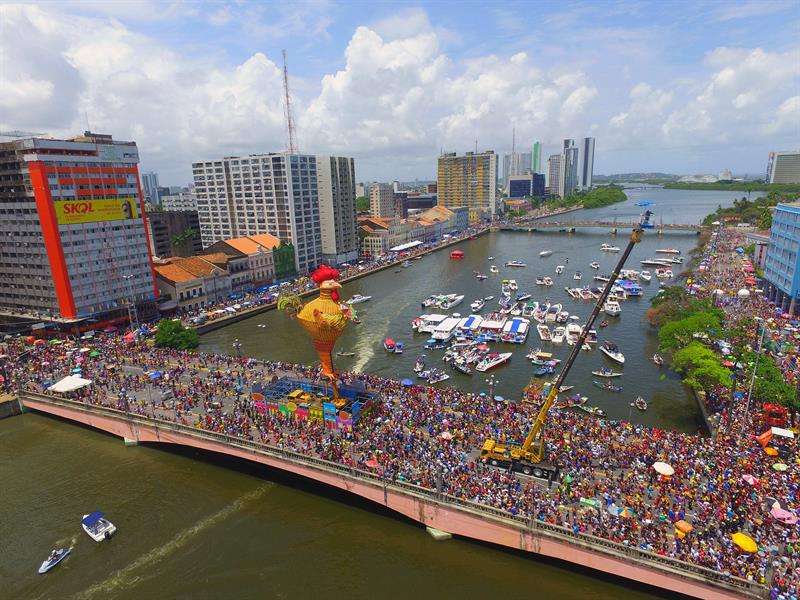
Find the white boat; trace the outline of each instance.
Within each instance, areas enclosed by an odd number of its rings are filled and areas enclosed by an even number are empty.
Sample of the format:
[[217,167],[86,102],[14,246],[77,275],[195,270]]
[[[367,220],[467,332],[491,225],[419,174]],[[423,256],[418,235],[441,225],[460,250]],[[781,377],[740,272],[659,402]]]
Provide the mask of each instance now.
[[96,511],[83,516],[81,523],[82,528],[94,541],[99,542],[109,539],[117,530],[114,524],[104,517],[104,512]]
[[557,315],[561,312],[562,308],[562,304],[556,304],[550,306],[547,310],[545,318],[545,322],[555,322]]
[[490,257],[487,257],[488,262],[489,261],[493,261],[495,258],[492,256],[488,256]]
[[604,282],[604,283],[609,281],[610,280],[610,276],[604,274],[602,275],[597,275],[592,278],[596,281]]
[[518,289],[518,285],[516,281],[517,280],[511,279],[509,280],[508,281],[508,290],[512,292],[517,291]]
[[556,322],[559,323],[566,323],[568,320],[570,316],[568,311],[562,310],[557,314],[556,318]]
[[530,321],[527,319],[519,317],[515,317],[506,322],[503,328],[501,336],[501,341],[511,343],[523,344],[526,341],[530,325]]
[[667,248],[665,249],[659,249],[655,250],[656,253],[663,254],[672,254],[674,255],[681,254],[681,251],[677,249],[673,248]]
[[540,323],[537,327],[537,331],[539,336],[542,341],[552,341],[552,336],[550,330],[548,326]]
[[621,248],[606,243],[602,243],[600,247],[601,251],[610,252],[619,252]]
[[492,265],[491,267],[490,265],[490,272],[494,274],[500,273],[499,272],[499,270],[497,266],[496,265]]
[[575,322],[570,322],[566,327],[566,339],[569,345],[575,345],[577,342],[582,332],[582,326]]
[[506,266],[509,267],[527,267],[526,263],[525,263],[521,261],[514,260],[506,262]]
[[549,277],[545,276],[543,280],[543,284],[548,287],[553,285],[553,280]]
[[511,352],[505,353],[500,353],[492,352],[485,357],[477,364],[475,368],[477,371],[484,372],[503,364],[511,358],[512,354]]
[[647,270],[642,270],[639,274],[640,279],[646,282],[650,282],[652,278],[652,276],[651,272]]
[[600,350],[607,356],[611,359],[621,364],[624,364],[625,360],[624,356],[617,346],[612,342],[606,341],[600,346]]
[[564,342],[566,335],[566,328],[562,326],[557,326],[554,330],[552,334],[551,341],[555,344],[561,344]]
[[448,317],[436,326],[431,335],[434,340],[441,341],[449,341],[455,334],[458,326],[461,319],[454,317]]
[[419,333],[432,333],[434,329],[448,317],[447,315],[433,313],[435,314],[423,314],[412,322],[412,328]]
[[535,282],[536,285],[544,285],[544,278],[542,277],[536,277]]
[[558,275],[562,274],[564,272],[565,268],[565,266],[563,265],[558,265],[555,270],[555,273]]
[[592,374],[599,377],[609,378],[613,378],[622,376],[624,374],[621,372],[616,372],[608,368],[604,367],[600,369],[592,371]]
[[576,272],[575,273],[573,277],[574,280],[579,281],[582,279],[582,275],[580,271]]
[[355,294],[345,302],[349,305],[352,305],[368,301],[373,297],[366,294],[366,296],[359,294]]
[[580,292],[580,288],[568,288],[568,287],[564,290],[574,299],[579,300],[581,299]]
[[673,270],[666,268],[657,268],[656,271],[656,277],[660,279],[671,279],[673,276]]
[[463,318],[459,321],[457,326],[459,330],[466,332],[474,332],[478,330],[483,320],[483,318],[479,315],[473,314]]
[[446,294],[448,295],[441,296],[436,304],[437,307],[443,310],[449,310],[454,307],[461,303],[464,299],[464,295],[450,294]]
[[449,374],[443,371],[436,369],[431,369],[427,377],[428,383],[432,385],[446,380],[450,378]]
[[644,266],[665,267],[670,267],[671,263],[667,262],[666,260],[660,259],[645,259],[640,261],[640,264]]
[[68,548],[60,548],[52,550],[48,558],[44,560],[38,570],[39,575],[46,573],[58,564],[71,553],[72,547]]
[[478,312],[484,308],[485,304],[485,300],[484,300],[480,298],[478,299],[477,299],[471,303],[470,307],[473,312]]
[[612,300],[607,300],[604,305],[603,309],[606,315],[614,317],[619,316],[621,312],[621,308],[619,302]]
[[522,310],[522,316],[528,318],[533,317],[535,312],[538,307],[538,302],[532,301],[528,301],[525,305]]
[[540,258],[541,256],[542,258],[547,257],[553,254],[553,251],[551,250],[544,250],[539,253]]
[[600,268],[600,264],[598,262],[594,261],[590,263],[590,267],[593,269],[598,269]]

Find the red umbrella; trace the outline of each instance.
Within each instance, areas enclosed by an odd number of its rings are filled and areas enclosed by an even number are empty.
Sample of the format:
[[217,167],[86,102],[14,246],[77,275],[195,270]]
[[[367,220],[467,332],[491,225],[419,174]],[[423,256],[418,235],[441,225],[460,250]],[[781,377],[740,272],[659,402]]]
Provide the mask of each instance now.
[[374,458],[372,458],[365,462],[366,466],[367,466],[374,469],[380,467],[380,463]]

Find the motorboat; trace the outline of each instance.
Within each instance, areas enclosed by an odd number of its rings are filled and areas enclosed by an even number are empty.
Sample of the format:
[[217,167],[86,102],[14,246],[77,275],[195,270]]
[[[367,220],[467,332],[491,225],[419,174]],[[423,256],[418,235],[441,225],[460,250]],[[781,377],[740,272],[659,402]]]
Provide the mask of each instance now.
[[580,288],[573,288],[565,287],[565,291],[569,294],[568,295],[574,299],[579,300],[581,299],[580,294]]
[[549,303],[539,303],[536,308],[534,312],[534,318],[537,322],[544,323],[546,315],[550,305]]
[[428,383],[432,385],[446,380],[450,378],[450,375],[445,372],[445,371],[437,369],[430,369],[427,379]]
[[440,297],[439,295],[432,295],[424,299],[421,303],[422,308],[433,306],[437,303]]
[[673,248],[667,248],[663,249],[658,249],[654,251],[658,254],[667,254],[676,255],[681,254],[681,251],[677,249]]
[[663,357],[659,354],[657,353],[652,356],[652,358],[653,362],[659,367],[663,365],[664,361]]
[[563,309],[561,304],[550,305],[547,311],[545,318],[545,322],[555,322],[556,318],[558,314]]
[[523,293],[521,294],[517,294],[516,298],[515,298],[517,302],[520,302],[528,300],[533,296],[529,293]]
[[395,351],[395,347],[396,345],[395,341],[391,338],[386,337],[383,342],[383,346],[386,351],[392,353]]
[[551,250],[544,250],[540,252],[539,255],[542,258],[547,257],[553,254],[553,251]]
[[535,282],[536,285],[544,285],[544,277],[536,277]]
[[484,301],[488,302],[494,299],[494,297],[493,295],[489,295],[489,296],[484,297]]
[[618,393],[622,391],[622,387],[613,385],[610,381],[602,382],[593,379],[593,384],[597,387],[606,391]]
[[621,307],[618,301],[611,300],[607,300],[604,304],[603,309],[605,313],[609,316],[615,317],[621,315]]
[[566,328],[562,326],[559,326],[554,329],[551,337],[551,341],[555,344],[561,344],[564,342],[566,334]]
[[362,303],[370,300],[373,297],[368,295],[355,294],[350,298],[346,301],[346,304],[351,305]]
[[575,407],[593,416],[600,417],[605,417],[605,412],[598,407],[590,406],[583,404]]
[[395,354],[402,354],[404,350],[404,345],[403,343],[398,341],[399,342],[395,342],[395,344],[393,352]]
[[511,352],[503,353],[491,352],[478,362],[475,368],[477,371],[484,372],[496,367],[506,362],[511,358],[512,354]]
[[550,330],[548,326],[540,323],[537,327],[537,331],[539,336],[542,341],[552,341],[552,336]]
[[574,280],[579,281],[582,279],[582,274],[580,271],[576,271],[573,277]]
[[592,371],[592,374],[599,377],[610,378],[620,377],[624,374],[621,372],[616,372],[608,368],[604,367],[600,369]]
[[481,281],[486,279],[489,277],[485,274],[479,272],[475,274],[476,279],[481,280]]
[[610,341],[606,341],[600,346],[600,350],[607,356],[611,359],[621,364],[624,364],[625,358],[623,354],[620,350],[617,345]]
[[570,317],[569,312],[562,310],[557,314],[556,318],[556,322],[562,324],[567,322]]
[[490,268],[490,272],[494,274],[495,274],[499,273],[499,270],[497,266],[496,265],[492,265]]
[[451,364],[451,366],[463,374],[468,375],[472,375],[472,370],[467,363],[466,359],[461,358],[461,359],[454,360]]
[[656,277],[660,279],[671,279],[673,276],[673,271],[668,268],[656,268]]
[[628,297],[635,297],[642,296],[643,292],[642,288],[639,284],[634,281],[626,280],[622,280],[619,285]]
[[548,287],[553,285],[553,280],[549,277],[545,276],[543,280],[543,284]]
[[639,396],[629,405],[636,408],[642,411],[646,411],[648,407],[647,403],[642,396]]
[[446,294],[448,295],[441,296],[437,302],[436,306],[441,309],[447,311],[461,303],[464,299],[464,295],[456,294]]
[[645,282],[650,282],[652,278],[652,273],[648,270],[642,270],[639,275],[641,280]]
[[644,266],[661,267],[670,267],[671,263],[667,262],[666,260],[660,259],[645,259],[640,261],[640,264]]
[[555,273],[558,275],[563,274],[565,267],[564,265],[558,265],[557,267],[556,265]]
[[597,275],[593,277],[594,280],[606,283],[610,281],[610,276],[603,274],[601,275]]
[[525,262],[520,261],[516,260],[514,260],[506,262],[505,266],[510,267],[516,267],[520,268],[525,267],[527,266]]
[[48,557],[41,564],[38,570],[39,575],[46,573],[57,565],[71,553],[72,547],[68,548],[59,548],[53,549]]
[[532,318],[535,312],[538,307],[538,302],[532,301],[527,301],[523,308],[521,315],[527,318]]
[[630,269],[622,269],[620,272],[620,278],[624,280],[628,280],[634,282],[638,280],[640,275],[638,271]]
[[495,257],[493,256],[489,256],[488,258],[487,256],[487,261],[491,261],[495,260]]
[[682,265],[683,263],[683,257],[677,256],[675,257],[664,257],[662,260],[667,263],[671,265]]
[[586,288],[584,288],[579,290],[579,294],[581,299],[586,300],[591,300],[595,298],[595,297],[592,291]]
[[532,374],[535,376],[540,377],[548,375],[553,374],[555,370],[552,366],[547,365],[541,366],[534,370]]
[[509,291],[514,292],[518,290],[518,285],[516,281],[517,280],[511,279],[509,280],[508,281],[508,289]]
[[337,352],[337,356],[344,357],[350,357],[355,356],[355,352],[347,351],[343,352]]
[[503,328],[500,338],[503,342],[522,344],[525,343],[529,331],[530,321],[527,319],[519,317],[515,317],[506,322]]
[[110,539],[117,529],[113,523],[106,519],[104,513],[97,511],[84,515],[80,524],[88,536],[97,542],[101,542],[104,540]]
[[470,307],[473,312],[478,312],[484,308],[485,304],[485,300],[484,300],[480,298],[475,300],[471,303]]
[[600,247],[601,251],[608,252],[617,253],[615,252],[620,252],[620,248],[606,243],[602,243]]
[[566,339],[568,344],[572,346],[576,344],[582,333],[583,329],[580,324],[574,322],[570,322],[566,327]]
[[420,373],[425,370],[425,363],[426,355],[423,354],[416,358],[415,364],[413,369],[415,373]]

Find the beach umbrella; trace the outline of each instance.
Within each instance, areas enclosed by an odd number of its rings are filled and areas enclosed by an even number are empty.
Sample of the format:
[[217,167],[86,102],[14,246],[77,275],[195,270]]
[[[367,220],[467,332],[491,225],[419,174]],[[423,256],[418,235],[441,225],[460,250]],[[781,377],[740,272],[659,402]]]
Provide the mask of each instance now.
[[365,465],[369,467],[374,469],[380,467],[380,463],[374,458],[372,458],[367,461],[366,461]]
[[626,507],[619,511],[618,516],[622,518],[632,518],[636,516],[636,513],[630,508]]
[[750,553],[754,553],[758,551],[758,547],[755,541],[749,536],[741,532],[737,532],[731,536],[731,538],[735,545],[745,552]]
[[445,440],[450,440],[453,438],[453,434],[448,431],[445,431],[440,434],[440,437]]
[[89,353],[89,355],[90,357],[95,358],[100,356],[100,352],[96,350],[94,350]]
[[795,514],[780,507],[779,503],[775,503],[770,511],[770,515],[774,518],[782,523],[789,525],[793,525],[798,522],[798,518]]
[[778,451],[773,447],[769,446],[764,448],[764,452],[769,456],[778,456]]
[[405,387],[409,387],[413,385],[413,381],[410,379],[406,378],[401,381],[401,385],[402,385]]
[[785,464],[781,463],[776,463],[772,465],[773,469],[777,471],[782,472],[786,471],[789,467]]
[[151,380],[155,380],[161,378],[163,374],[161,371],[153,371],[147,374],[149,376]]
[[652,466],[656,472],[662,475],[666,476],[670,476],[674,474],[674,468],[670,465],[664,462],[655,462]]
[[752,475],[750,474],[746,474],[742,476],[742,479],[746,482],[751,485],[756,485],[754,484],[758,483],[758,479]]
[[740,298],[746,298],[750,296],[750,294],[749,290],[743,288],[738,291],[737,296]]
[[685,534],[689,533],[693,530],[693,526],[685,520],[678,520],[674,525],[677,530]]

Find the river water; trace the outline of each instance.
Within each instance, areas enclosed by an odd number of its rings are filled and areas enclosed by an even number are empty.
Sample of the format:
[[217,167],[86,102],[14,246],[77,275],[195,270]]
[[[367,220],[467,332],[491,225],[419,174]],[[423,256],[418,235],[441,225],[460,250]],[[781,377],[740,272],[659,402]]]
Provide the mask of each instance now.
[[[190,452],[174,453],[151,447],[126,447],[116,438],[33,413],[0,421],[0,464],[3,516],[0,520],[0,598],[247,598],[366,597],[515,598],[535,595],[546,598],[652,598],[643,590],[591,573],[464,541],[435,542],[419,527],[341,495],[279,476],[262,467]],[[458,263],[439,252],[396,274],[390,270],[346,286],[346,293],[371,293],[377,297],[360,307],[363,324],[346,333],[339,345],[359,352],[358,360],[341,367],[370,369],[390,376],[407,376],[420,340],[412,338],[407,322],[419,312],[419,299],[437,291],[497,294],[498,284],[490,278],[481,287],[471,275],[473,268],[487,270],[486,253],[493,253],[499,264],[511,258],[527,259],[530,265],[511,274],[527,289],[538,272],[551,274],[556,263],[569,256],[569,267],[589,274],[588,261],[596,258],[609,271],[613,258],[600,256],[599,244],[610,239],[604,231],[591,234],[495,234],[462,244],[467,259]],[[632,415],[639,421],[695,430],[698,412],[675,378],[663,379],[647,359],[656,343],[642,319],[647,299],[626,302],[620,322],[607,328],[608,336],[619,343],[628,358],[622,398],[607,397],[585,384],[587,369],[604,363],[596,353],[583,353],[571,381],[614,416],[628,416],[627,397],[644,392],[652,401],[648,413]],[[228,351],[234,337],[240,338],[245,352],[258,356],[309,362],[315,359],[295,323],[278,313],[268,313],[203,337],[204,349]],[[668,222],[696,222],[719,204],[730,204],[733,194],[658,190],[630,191],[631,201],[596,211],[596,219],[615,214],[623,221],[640,213],[634,202],[645,197],[655,202],[656,217]],[[80,516],[95,509],[104,509],[120,530],[112,541],[96,544],[79,529]],[[520,347],[508,366],[496,372],[499,392],[515,398],[530,372]],[[687,251],[695,244],[693,235],[648,236],[633,256],[637,259],[666,244]],[[35,572],[53,545],[74,542],[73,554],[46,577]],[[412,346],[403,356],[385,356],[379,342],[388,333]],[[471,390],[485,386],[476,376],[448,381]],[[569,302],[566,309],[584,317],[589,307]],[[551,259],[538,260],[540,246],[555,250]],[[526,346],[540,345],[534,333]]]

